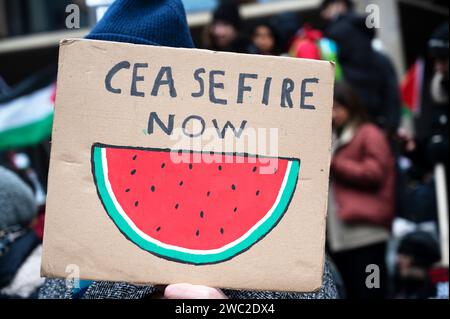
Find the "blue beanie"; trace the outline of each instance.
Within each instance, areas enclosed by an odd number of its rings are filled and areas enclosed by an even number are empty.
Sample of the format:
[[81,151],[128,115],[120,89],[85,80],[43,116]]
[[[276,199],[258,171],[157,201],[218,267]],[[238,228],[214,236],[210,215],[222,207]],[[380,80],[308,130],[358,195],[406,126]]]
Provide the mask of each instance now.
[[86,37],[89,39],[124,42],[140,44],[190,48],[194,47],[187,23],[185,10],[180,0],[115,0],[103,17]]

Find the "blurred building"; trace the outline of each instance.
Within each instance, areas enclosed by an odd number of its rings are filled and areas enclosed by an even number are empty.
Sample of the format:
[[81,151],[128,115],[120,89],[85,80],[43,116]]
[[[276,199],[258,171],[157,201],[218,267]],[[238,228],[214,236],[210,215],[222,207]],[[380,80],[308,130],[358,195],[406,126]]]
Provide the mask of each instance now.
[[[57,63],[58,44],[61,39],[72,37],[83,37],[95,21],[101,17],[112,0],[0,0],[0,75],[6,83],[13,85],[25,77],[48,65]],[[369,4],[376,4],[380,9],[380,27],[377,33],[384,49],[393,60],[398,73],[403,74],[405,69],[415,61],[417,56],[426,54],[426,40],[435,27],[448,19],[449,12],[447,2],[443,0],[355,0],[357,10],[364,14]],[[305,21],[320,28],[321,24],[318,10],[321,0],[240,0],[242,16],[247,24],[285,12],[290,12],[296,16],[298,27]],[[202,34],[202,29],[211,20],[211,12],[221,0],[182,0],[188,12],[188,19],[194,39],[198,45]],[[80,29],[66,29],[66,6],[74,3],[80,8]]]

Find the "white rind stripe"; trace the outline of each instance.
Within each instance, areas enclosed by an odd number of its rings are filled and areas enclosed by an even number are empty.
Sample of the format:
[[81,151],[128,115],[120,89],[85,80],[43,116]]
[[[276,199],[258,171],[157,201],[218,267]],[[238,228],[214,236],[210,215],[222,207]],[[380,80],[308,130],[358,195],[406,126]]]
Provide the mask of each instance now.
[[271,208],[264,217],[260,220],[249,230],[239,238],[232,242],[227,244],[220,248],[208,250],[201,250],[189,249],[163,243],[149,236],[139,229],[124,211],[118,202],[111,187],[108,176],[108,166],[106,156],[106,148],[101,148],[101,153],[105,185],[106,185],[107,191],[117,210],[133,230],[142,238],[163,248],[187,253],[200,255],[205,254],[212,254],[221,253],[238,244],[243,241],[249,236],[272,215],[275,209],[278,205],[285,188],[291,168],[292,163],[289,160],[283,181],[276,199]]

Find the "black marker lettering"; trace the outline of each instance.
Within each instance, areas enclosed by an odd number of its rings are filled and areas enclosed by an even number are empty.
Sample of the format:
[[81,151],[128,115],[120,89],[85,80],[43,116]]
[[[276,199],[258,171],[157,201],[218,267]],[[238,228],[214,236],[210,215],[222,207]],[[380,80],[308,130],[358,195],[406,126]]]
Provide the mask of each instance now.
[[[161,68],[155,80],[153,88],[151,94],[153,96],[157,96],[161,85],[168,85],[169,87],[169,91],[170,95],[172,98],[177,96],[177,92],[176,91],[172,74],[172,70],[171,67],[167,66],[165,67],[161,67]],[[164,75],[166,75],[167,79],[163,80]]]
[[220,130],[216,119],[213,119],[212,121],[214,126],[216,129],[219,136],[220,137],[223,139],[225,136],[226,132],[228,128],[232,128],[231,129],[236,137],[239,139],[245,127],[247,122],[246,120],[242,121],[242,122],[238,131],[236,131],[236,129],[234,125],[230,122],[228,120],[222,130]]
[[244,92],[251,92],[251,87],[245,85],[245,79],[248,78],[253,79],[257,79],[259,75],[255,74],[241,73],[239,74],[238,91],[237,103],[242,105],[243,101],[243,98]]
[[266,78],[264,86],[263,96],[262,100],[262,104],[267,105],[268,105],[270,93],[270,89],[272,78],[273,77],[270,77]]
[[[193,137],[197,137],[203,134],[205,130],[205,126],[206,127],[204,119],[201,117],[196,115],[192,115],[188,117],[183,121],[182,126],[183,133],[187,136],[193,138]],[[192,120],[196,120],[200,123],[201,127],[201,129],[199,133],[191,133],[187,132],[186,127],[189,121],[191,121]],[[193,125],[193,128],[197,127],[195,126],[197,125]]]
[[129,69],[130,67],[130,62],[126,61],[122,61],[115,65],[107,74],[105,78],[105,86],[106,90],[112,93],[119,94],[121,93],[121,89],[113,88],[111,84],[111,81],[113,77],[116,73],[122,69]]
[[204,95],[205,88],[204,87],[204,81],[201,77],[200,74],[202,74],[206,72],[204,68],[200,68],[194,71],[194,78],[197,82],[198,80],[199,86],[200,88],[198,92],[194,93],[191,94],[192,97],[200,97]]
[[209,97],[211,102],[217,104],[226,105],[228,101],[224,99],[220,99],[215,97],[215,89],[224,89],[224,83],[216,83],[215,80],[215,75],[220,75],[224,76],[225,75],[225,71],[218,70],[214,70],[210,72],[209,82],[210,80],[209,87]]
[[137,91],[137,87],[136,83],[144,80],[144,77],[142,76],[138,76],[138,69],[141,68],[147,68],[149,64],[145,63],[135,63],[133,67],[132,82],[131,89],[131,93],[130,91],[131,96],[135,96],[144,97],[144,92],[141,92]]
[[[281,101],[281,106],[283,107],[287,107],[288,105],[291,109],[293,106],[291,94],[294,89],[294,83],[291,79],[287,78],[285,79],[284,79],[282,84]],[[286,103],[287,101],[287,105]]]
[[167,135],[171,135],[173,130],[174,122],[174,116],[176,115],[170,114],[169,115],[168,121],[167,125],[164,124],[158,116],[156,112],[151,112],[149,117],[147,133],[149,134],[153,134],[154,130],[154,121]]
[[315,106],[313,105],[309,105],[305,104],[305,98],[308,97],[313,97],[313,93],[311,92],[307,92],[306,89],[306,85],[309,83],[319,84],[319,79],[317,78],[307,78],[302,81],[301,88],[301,95],[300,108],[305,109],[315,109]]

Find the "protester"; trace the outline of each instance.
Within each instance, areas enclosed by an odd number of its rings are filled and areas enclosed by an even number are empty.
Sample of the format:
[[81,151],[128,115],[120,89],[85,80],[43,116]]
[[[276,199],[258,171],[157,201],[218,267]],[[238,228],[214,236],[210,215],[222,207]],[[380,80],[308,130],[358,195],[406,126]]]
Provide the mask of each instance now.
[[[146,0],[116,0],[111,6],[103,18],[93,29],[87,38],[109,41],[119,40],[125,42],[145,44],[161,44],[174,47],[179,46],[192,47],[192,41],[189,33],[184,10],[180,0],[167,0],[155,2],[150,2]],[[221,291],[211,287],[181,284],[170,285],[166,287],[142,286],[137,286],[125,283],[103,282],[98,281],[90,282],[83,282],[84,288],[81,292],[73,287],[67,286],[65,280],[46,280],[46,284],[40,291],[40,298],[118,298],[133,299],[150,297],[171,298],[264,298],[311,299],[320,298],[337,298],[337,293],[327,261],[324,268],[323,285],[318,292],[310,293],[297,293],[242,291],[228,290]],[[224,9],[222,7],[215,15],[215,21],[219,21]],[[133,24],[128,25],[127,21],[133,20]]]
[[320,14],[323,20],[327,21],[331,21],[337,18],[350,12],[354,10],[354,4],[352,0],[325,0],[321,3],[320,10]]
[[34,196],[31,190],[20,178],[10,171],[0,166],[0,201],[1,205],[0,222],[0,230],[17,225],[22,226],[26,226],[31,223],[37,212],[37,208],[34,200]]
[[[357,97],[348,85],[340,83],[335,86],[333,114],[333,125],[335,136],[331,166],[330,195],[328,217],[328,246],[334,261],[343,278],[348,298],[377,298],[384,297],[385,289],[385,262],[384,258],[386,245],[389,235],[389,228],[394,212],[395,162],[388,143],[382,131],[374,125],[368,122],[363,108]],[[366,266],[376,264],[380,270],[380,289],[369,289],[366,285]]]
[[[440,163],[447,165],[448,159],[448,22],[435,29],[428,42],[428,50],[432,63],[426,63],[421,58],[412,66],[405,79],[402,95],[405,103],[412,111],[415,119],[413,133],[398,135],[401,139],[403,164],[400,171],[401,182],[399,186],[400,195],[400,205],[393,223],[390,258],[391,262],[395,268],[392,275],[394,283],[393,296],[397,298],[425,298],[432,288],[428,278],[425,274],[428,270],[422,266],[410,265],[410,262],[416,254],[435,254],[434,250],[439,249],[439,244],[436,239],[439,235],[439,222],[437,214],[436,189],[434,170],[435,165]],[[409,272],[412,267],[413,278],[404,274]],[[406,255],[404,249],[405,245],[409,247]],[[420,245],[415,239],[420,239]],[[448,180],[448,168],[446,171]]]
[[447,104],[449,99],[448,93],[449,75],[449,24],[446,22],[434,31],[429,41],[428,45],[430,54],[434,61],[434,73],[431,87],[431,91],[433,99],[436,103]]
[[375,29],[366,27],[365,17],[357,16],[353,11],[353,6],[351,0],[325,0],[321,7],[321,16],[328,23],[325,32],[325,36],[335,41],[338,48],[338,60],[342,68],[343,79],[352,86],[366,110],[371,121],[388,133],[395,134],[399,126],[401,106],[396,72],[388,57],[374,49],[372,45],[375,35]]
[[[420,111],[416,115],[417,119],[415,128],[416,136],[404,136],[404,144],[409,146],[404,148],[404,154],[411,162],[408,171],[408,178],[414,179],[414,189],[420,190],[420,194],[428,194],[429,199],[422,202],[431,204],[435,209],[425,209],[422,213],[418,214],[411,205],[411,200],[407,199],[405,207],[411,207],[405,213],[409,215],[407,219],[417,222],[422,222],[426,220],[422,217],[425,213],[428,220],[436,220],[436,206],[435,199],[436,195],[434,187],[433,170],[435,165],[441,163],[447,166],[448,160],[448,142],[449,138],[448,121],[448,97],[449,63],[448,22],[435,29],[428,43],[428,48],[432,62],[432,67],[431,78],[426,78],[423,82],[422,87],[415,88],[420,92],[415,93],[421,97]],[[448,180],[448,167],[446,170]]]
[[431,36],[428,42],[428,49],[432,64],[424,67],[431,69],[431,78],[425,78],[422,82],[420,87],[414,88],[419,91],[415,94],[420,97],[420,103],[419,107],[420,111],[416,115],[417,119],[415,124],[416,132],[415,138],[412,136],[405,137],[404,145],[411,145],[405,149],[405,154],[412,160],[414,164],[426,173],[432,171],[435,164],[440,162],[446,164],[448,161],[448,136],[449,132],[448,127],[449,123],[448,112],[449,58],[449,46],[448,37],[449,29],[447,22],[436,29]]
[[273,15],[268,21],[278,32],[278,35],[282,53],[286,53],[292,40],[292,39],[297,31],[300,23],[300,19],[297,12],[291,12],[288,11]]
[[399,246],[396,265],[397,269],[395,281],[396,290],[394,294],[394,298],[423,299],[435,296],[435,287],[430,280],[429,275],[432,266],[440,260],[440,254],[439,245],[435,237],[424,231],[414,231],[404,237],[401,241]]
[[327,38],[325,38],[322,31],[312,28],[310,25],[306,24],[301,28],[299,29],[293,38],[289,50],[289,55],[293,57],[308,59],[324,60],[334,62],[335,64],[335,80],[338,81],[342,80],[342,71],[337,56],[337,48],[335,42]]
[[431,102],[431,108],[429,108],[431,115],[431,123],[428,130],[428,143],[427,150],[430,155],[430,160],[433,165],[437,163],[448,163],[449,135],[449,121],[448,114],[449,92],[449,28],[448,21],[434,31],[429,41],[428,46],[431,58],[433,59],[433,69],[434,67],[433,77],[430,84]]
[[242,34],[241,25],[242,23],[238,5],[233,3],[223,3],[213,13],[213,22],[205,28],[205,31],[203,47],[207,48],[211,50],[244,53],[246,52],[248,46],[248,42]]
[[290,55],[295,57],[309,59],[314,59],[319,60],[323,58],[320,45],[320,41],[323,37],[323,33],[319,30],[313,29],[309,25],[305,25],[299,30],[294,38],[293,42],[290,48]]
[[281,54],[281,47],[278,32],[272,24],[268,23],[258,23],[253,29],[251,38],[252,42],[248,49],[248,53],[254,54],[269,55],[273,55],[277,56]]
[[[31,189],[16,175],[12,172],[0,166],[0,271],[0,290],[1,290],[13,282],[20,268],[40,242],[38,238],[31,228],[31,225],[37,213],[37,209]],[[17,291],[11,288],[9,293],[13,294]],[[4,292],[0,291],[0,297],[1,299]]]

